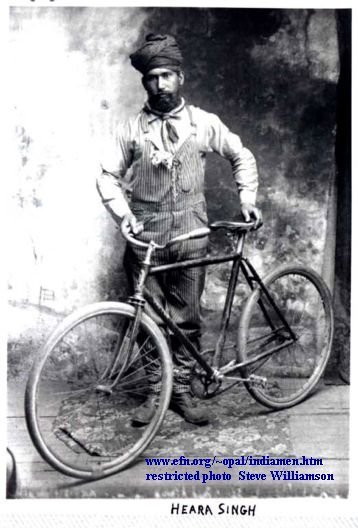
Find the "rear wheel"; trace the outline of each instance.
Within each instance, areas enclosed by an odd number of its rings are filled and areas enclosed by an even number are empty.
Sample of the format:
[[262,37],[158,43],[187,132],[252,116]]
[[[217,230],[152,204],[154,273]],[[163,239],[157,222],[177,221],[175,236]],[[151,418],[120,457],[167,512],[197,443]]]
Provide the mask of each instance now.
[[[166,341],[155,323],[147,315],[142,314],[138,336],[132,348],[128,347],[135,317],[135,307],[122,303],[98,303],[86,307],[67,317],[49,338],[32,369],[26,389],[25,400],[25,411],[28,428],[35,446],[44,459],[56,469],[70,476],[85,479],[101,478],[123,469],[133,462],[150,443],[162,422],[170,399],[172,383],[171,359]],[[150,393],[156,392],[157,410],[148,426],[139,428],[133,426],[136,410]]]
[[[295,405],[308,396],[315,388],[326,366],[330,353],[333,334],[333,314],[331,298],[328,288],[316,272],[306,267],[284,266],[267,276],[263,281],[265,288],[278,308],[278,312],[262,287],[257,286],[246,302],[241,317],[238,336],[238,361],[243,362],[263,354],[259,360],[242,368],[242,374],[246,377],[251,377],[251,381],[246,382],[247,389],[257,401],[271,408],[279,409]],[[294,335],[290,334],[285,322],[286,320]]]

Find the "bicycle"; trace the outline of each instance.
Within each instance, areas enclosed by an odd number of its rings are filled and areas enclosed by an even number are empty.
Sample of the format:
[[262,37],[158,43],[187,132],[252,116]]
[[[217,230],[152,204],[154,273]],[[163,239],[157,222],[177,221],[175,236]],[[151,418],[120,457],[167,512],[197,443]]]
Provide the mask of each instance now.
[[[253,227],[253,223],[221,221],[172,239],[165,246],[139,241],[122,224],[122,232],[128,243],[144,248],[145,255],[133,295],[125,302],[101,302],[89,305],[67,316],[46,342],[30,373],[25,394],[25,413],[28,429],[34,445],[45,460],[56,469],[69,476],[88,480],[102,478],[124,469],[133,463],[151,442],[162,423],[171,398],[172,382],[172,362],[166,338],[156,323],[144,310],[147,303],[162,320],[166,326],[183,344],[196,361],[192,374],[192,391],[200,398],[212,398],[242,382],[257,401],[271,409],[282,409],[298,404],[314,391],[323,373],[330,354],[333,332],[333,313],[330,293],[325,283],[316,272],[304,266],[286,265],[280,267],[261,279],[252,264],[243,254],[245,236]],[[232,261],[231,271],[216,347],[200,353],[145,288],[146,279],[150,273],[160,273],[197,266],[204,266]],[[221,228],[234,239],[234,249],[227,255],[210,256],[153,267],[151,260],[154,252],[190,239],[203,237]],[[142,428],[133,428],[131,421],[134,411],[145,399],[148,389],[148,370],[155,366],[158,406],[150,424]],[[243,307],[237,331],[237,346],[225,342],[240,270],[251,291]],[[236,358],[222,362],[223,353],[234,347]]]

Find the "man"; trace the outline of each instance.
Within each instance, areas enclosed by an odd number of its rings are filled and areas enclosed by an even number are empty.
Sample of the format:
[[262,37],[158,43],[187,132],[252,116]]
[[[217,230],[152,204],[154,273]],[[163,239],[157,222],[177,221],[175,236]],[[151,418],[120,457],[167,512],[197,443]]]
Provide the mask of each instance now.
[[[205,152],[214,151],[231,162],[233,175],[238,187],[241,212],[246,221],[254,220],[257,227],[261,222],[261,213],[255,206],[257,186],[257,171],[254,157],[242,144],[238,136],[230,132],[217,116],[186,104],[179,91],[184,82],[181,52],[174,38],[169,35],[157,35],[149,34],[143,46],[130,56],[132,65],[142,74],[142,83],[148,95],[148,101],[140,113],[118,127],[116,149],[117,163],[115,168],[104,166],[98,181],[98,189],[105,204],[114,216],[127,222],[135,235],[145,226],[139,237],[147,241],[153,240],[161,244],[176,236],[207,225],[206,205],[204,193]],[[168,309],[173,319],[195,345],[199,348],[200,328],[200,299],[204,286],[204,268],[194,268],[168,273],[165,277],[152,276],[148,278],[147,287],[159,302]],[[189,390],[190,374],[193,362],[182,345],[170,338],[174,367],[174,380],[171,407],[189,422],[200,425],[208,423],[208,415],[193,402]],[[156,251],[154,264],[162,264],[184,259],[205,256],[207,247],[207,237],[175,245],[170,250]],[[153,390],[133,418],[133,424],[138,426],[148,424],[155,410],[156,401],[154,383]],[[143,253],[128,246],[124,260],[125,266],[130,276],[135,275]],[[131,201],[128,205],[122,191],[124,185],[131,190]]]

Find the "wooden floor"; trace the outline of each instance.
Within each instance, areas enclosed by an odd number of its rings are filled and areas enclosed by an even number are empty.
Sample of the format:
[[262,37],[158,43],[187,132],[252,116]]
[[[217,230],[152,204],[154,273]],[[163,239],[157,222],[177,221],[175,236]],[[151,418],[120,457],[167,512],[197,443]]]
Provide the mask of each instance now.
[[[348,456],[349,389],[348,385],[325,385],[308,400],[292,409],[281,411],[288,416],[293,455],[319,458],[323,459],[324,466],[319,468],[320,472],[333,473],[334,482],[313,481],[263,482],[218,482],[204,487],[200,482],[193,484],[193,481],[183,482],[145,481],[145,475],[149,469],[142,460],[130,468],[118,474],[100,481],[83,483],[57,473],[46,463],[40,457],[34,448],[29,437],[24,419],[23,402],[24,389],[21,383],[8,383],[8,445],[15,455],[19,480],[19,484],[16,498],[51,497],[64,498],[101,497],[199,497],[233,497],[237,496],[258,497],[311,496],[346,497],[349,489],[348,477],[349,463]],[[318,471],[318,468],[308,467],[307,472]],[[253,467],[249,470],[259,472],[264,469]],[[180,437],[178,437],[178,452],[180,452]],[[280,467],[276,469],[291,469],[288,467]]]

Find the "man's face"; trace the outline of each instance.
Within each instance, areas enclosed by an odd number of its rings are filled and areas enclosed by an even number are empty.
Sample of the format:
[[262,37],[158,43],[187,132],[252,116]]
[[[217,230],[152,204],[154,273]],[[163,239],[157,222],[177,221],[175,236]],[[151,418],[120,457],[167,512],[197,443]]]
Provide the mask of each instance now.
[[163,112],[168,112],[177,106],[180,101],[179,91],[184,82],[184,75],[182,71],[178,72],[165,68],[156,68],[149,71],[142,79],[143,85],[148,95],[149,102],[152,107],[153,108]]

